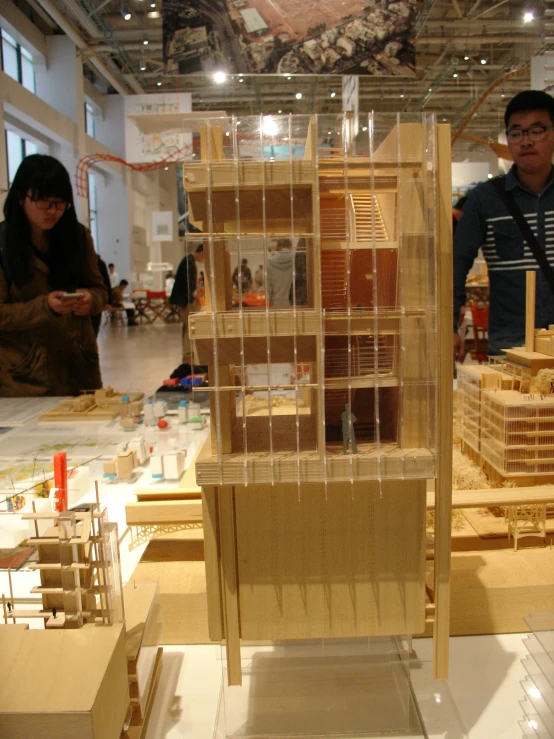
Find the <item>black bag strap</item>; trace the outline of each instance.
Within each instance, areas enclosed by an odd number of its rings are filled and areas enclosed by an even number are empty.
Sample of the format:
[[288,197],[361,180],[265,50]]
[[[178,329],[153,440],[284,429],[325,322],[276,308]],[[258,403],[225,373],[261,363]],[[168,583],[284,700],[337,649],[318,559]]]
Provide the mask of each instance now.
[[540,267],[553,293],[554,293],[554,270],[549,263],[545,252],[541,247],[537,239],[514,198],[512,193],[506,190],[504,176],[500,176],[492,179],[490,183],[493,187],[508,209],[533,255]]

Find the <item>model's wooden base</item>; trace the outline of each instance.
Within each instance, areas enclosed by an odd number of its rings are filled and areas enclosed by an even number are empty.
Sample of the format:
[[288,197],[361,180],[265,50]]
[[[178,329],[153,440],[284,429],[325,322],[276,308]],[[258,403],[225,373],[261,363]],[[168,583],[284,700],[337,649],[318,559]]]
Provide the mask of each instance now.
[[306,639],[418,633],[423,632],[425,617],[424,567],[425,551],[425,480],[383,482],[381,490],[376,482],[313,484],[285,484],[203,488],[206,562],[210,633],[213,639],[226,638],[230,680],[240,681],[240,640]]

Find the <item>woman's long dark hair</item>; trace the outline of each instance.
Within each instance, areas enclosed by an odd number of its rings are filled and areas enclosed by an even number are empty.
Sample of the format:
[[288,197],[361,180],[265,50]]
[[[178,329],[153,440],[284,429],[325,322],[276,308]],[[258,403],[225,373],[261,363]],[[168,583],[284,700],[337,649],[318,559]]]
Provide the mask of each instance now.
[[77,220],[74,205],[72,187],[68,172],[59,161],[48,155],[34,154],[24,158],[16,174],[5,201],[4,208],[6,235],[6,257],[10,280],[19,287],[30,281],[32,277],[31,257],[32,253],[31,232],[30,226],[23,209],[22,202],[29,195],[35,200],[46,198],[60,198],[71,205],[47,234],[49,247],[46,259],[49,269],[49,282],[52,288],[72,291],[79,287],[88,287],[88,282],[84,260],[85,240],[84,230]]

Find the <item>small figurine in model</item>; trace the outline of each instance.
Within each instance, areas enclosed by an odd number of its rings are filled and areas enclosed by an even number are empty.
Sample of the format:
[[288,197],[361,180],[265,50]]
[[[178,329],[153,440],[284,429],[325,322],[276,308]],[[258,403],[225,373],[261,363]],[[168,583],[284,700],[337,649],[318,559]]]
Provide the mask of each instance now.
[[357,454],[357,448],[354,427],[357,418],[351,411],[349,402],[347,403],[344,410],[341,415],[342,427],[343,449],[343,453],[347,454],[349,442],[352,455],[353,454]]

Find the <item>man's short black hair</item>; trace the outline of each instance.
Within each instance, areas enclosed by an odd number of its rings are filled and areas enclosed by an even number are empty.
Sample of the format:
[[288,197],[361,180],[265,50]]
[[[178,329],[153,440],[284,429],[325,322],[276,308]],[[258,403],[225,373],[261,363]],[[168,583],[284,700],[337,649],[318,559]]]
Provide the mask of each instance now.
[[198,253],[203,253],[203,244],[199,244],[196,249],[195,252]]
[[508,128],[511,115],[518,112],[534,110],[545,110],[548,112],[552,122],[554,125],[554,98],[546,92],[537,90],[526,90],[517,94],[507,105],[504,116],[505,127]]
[[121,279],[119,285],[122,286],[127,286],[129,284],[127,280],[125,279]]
[[110,268],[115,266],[114,263],[109,263],[108,266]]

